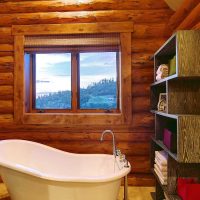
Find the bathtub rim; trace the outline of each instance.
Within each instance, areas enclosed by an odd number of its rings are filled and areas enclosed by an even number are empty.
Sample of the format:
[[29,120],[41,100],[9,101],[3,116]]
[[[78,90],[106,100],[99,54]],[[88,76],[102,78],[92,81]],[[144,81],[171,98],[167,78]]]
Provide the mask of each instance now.
[[[4,159],[4,163],[1,159],[1,155],[0,157],[0,168],[2,167],[1,166],[12,170],[26,174],[43,179],[51,181],[68,182],[95,182],[108,182],[123,178],[125,176],[131,171],[131,166],[129,162],[129,168],[122,167],[124,168],[119,171],[120,172],[110,175],[89,177],[89,176],[82,178],[78,177],[74,177],[66,176],[68,177],[53,176],[50,174],[46,174],[38,170],[27,167],[22,165],[16,164],[7,160],[6,162]],[[108,154],[80,154],[68,152],[63,151],[46,145],[39,143],[27,140],[15,139],[8,139],[6,140],[1,140],[0,142],[0,146],[2,142],[3,143],[19,142],[28,143],[39,146],[43,148],[49,149],[51,151],[55,151],[59,153],[75,156],[102,156],[110,157],[114,155]]]

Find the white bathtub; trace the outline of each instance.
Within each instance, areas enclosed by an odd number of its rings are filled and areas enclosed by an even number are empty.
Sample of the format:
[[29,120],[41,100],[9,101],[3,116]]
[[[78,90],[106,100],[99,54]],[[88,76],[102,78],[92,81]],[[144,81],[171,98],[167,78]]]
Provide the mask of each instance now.
[[0,174],[7,187],[12,200],[116,200],[121,182],[121,178],[127,175],[131,169],[124,167],[124,163],[120,163],[118,157],[116,162],[113,155],[97,154],[76,154],[64,152],[38,143],[22,140],[2,140],[0,143]]

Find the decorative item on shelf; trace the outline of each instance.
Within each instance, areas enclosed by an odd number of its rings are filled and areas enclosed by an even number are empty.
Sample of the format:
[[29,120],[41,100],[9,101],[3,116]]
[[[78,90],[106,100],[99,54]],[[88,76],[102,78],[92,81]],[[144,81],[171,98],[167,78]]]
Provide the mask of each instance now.
[[160,93],[159,96],[159,101],[157,106],[158,110],[159,111],[166,112],[167,110],[167,106],[166,93]]
[[176,133],[174,133],[170,130],[166,128],[165,128],[163,132],[163,143],[171,152],[176,153],[177,151],[177,138]]
[[176,54],[171,60],[170,58],[169,65],[169,76],[174,75],[172,74],[176,74]]
[[177,183],[177,193],[181,198],[183,200],[200,200],[200,191],[199,193],[200,188],[200,184],[198,183],[198,179],[196,178],[178,178]]
[[162,185],[167,185],[167,164],[168,154],[164,151],[155,151],[155,159],[154,170],[158,177]]
[[167,77],[168,77],[169,73],[169,66],[166,64],[161,64],[158,68],[156,74],[156,80],[158,81]]

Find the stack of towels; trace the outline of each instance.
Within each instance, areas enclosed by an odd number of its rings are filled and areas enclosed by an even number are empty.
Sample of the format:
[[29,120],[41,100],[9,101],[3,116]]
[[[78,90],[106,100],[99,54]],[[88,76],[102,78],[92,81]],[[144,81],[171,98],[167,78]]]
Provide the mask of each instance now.
[[164,64],[163,64],[159,66],[156,73],[156,80],[158,81],[164,78],[168,77],[169,73],[169,69],[168,65]]
[[167,185],[167,164],[168,154],[164,151],[155,151],[155,159],[154,170],[157,175],[158,176],[160,181],[162,185]]

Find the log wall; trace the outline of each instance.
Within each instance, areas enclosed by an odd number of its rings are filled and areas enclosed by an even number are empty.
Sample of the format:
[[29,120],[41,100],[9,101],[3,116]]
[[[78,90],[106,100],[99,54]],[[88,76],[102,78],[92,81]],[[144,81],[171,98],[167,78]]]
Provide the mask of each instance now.
[[112,127],[116,134],[117,145],[127,156],[132,165],[131,184],[136,185],[144,185],[142,186],[152,185],[154,182],[150,172],[150,139],[153,132],[153,117],[149,110],[150,106],[149,97],[149,86],[153,79],[153,63],[149,60],[150,56],[154,53],[165,40],[165,25],[167,21],[173,13],[164,2],[164,0],[159,1],[149,0],[128,0],[124,1],[118,0],[90,0],[85,3],[78,3],[78,0],[67,1],[55,0],[36,1],[26,0],[1,0],[0,8],[0,139],[9,139],[14,138],[25,139],[35,141],[55,147],[66,151],[80,153],[112,153],[111,137],[107,137],[107,139],[102,145],[99,141],[101,132],[106,128],[111,128],[104,126],[78,127],[72,129],[66,126],[61,127],[48,125],[19,125],[14,123],[13,98],[14,61],[13,38],[11,34],[11,25],[18,25],[43,24],[58,24],[90,22],[115,22],[132,21],[134,24],[134,31],[132,34],[132,108],[133,118],[131,126],[120,126]]

